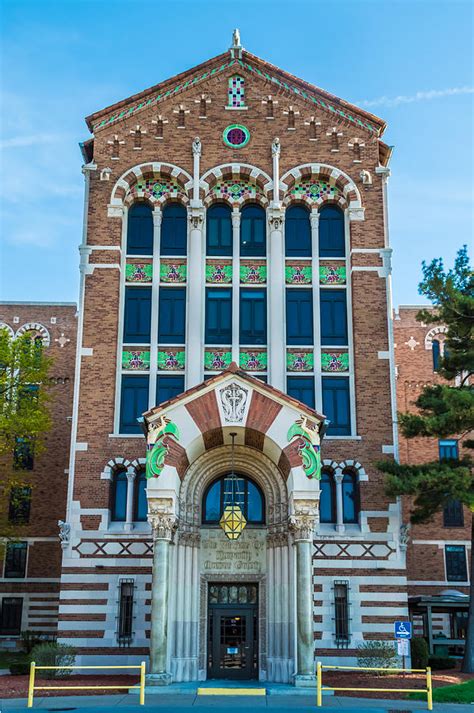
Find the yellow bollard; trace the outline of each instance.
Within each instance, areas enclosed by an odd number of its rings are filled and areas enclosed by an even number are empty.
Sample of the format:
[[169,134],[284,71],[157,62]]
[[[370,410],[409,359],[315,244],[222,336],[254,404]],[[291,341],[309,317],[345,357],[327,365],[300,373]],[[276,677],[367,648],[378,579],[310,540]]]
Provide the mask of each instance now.
[[320,661],[318,661],[317,664],[317,707],[321,707],[322,705],[322,666]]
[[145,662],[142,662],[141,665],[140,670],[140,690],[139,701],[140,705],[144,705],[145,703]]
[[35,662],[31,662],[30,665],[29,686],[28,689],[28,698],[27,707],[30,708],[33,706],[34,687],[35,677]]
[[433,710],[432,684],[431,670],[431,666],[426,668],[427,691],[427,705],[429,711]]

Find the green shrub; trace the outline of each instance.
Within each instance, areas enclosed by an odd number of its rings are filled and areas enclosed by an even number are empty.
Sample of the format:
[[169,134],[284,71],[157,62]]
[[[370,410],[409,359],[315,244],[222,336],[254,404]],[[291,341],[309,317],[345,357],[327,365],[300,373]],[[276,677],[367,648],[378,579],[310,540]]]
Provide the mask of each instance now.
[[452,669],[456,667],[456,660],[448,656],[443,656],[436,655],[429,657],[429,665],[433,670],[437,670]]
[[[357,657],[358,665],[362,667],[371,667],[394,668],[398,666],[398,657],[393,643],[384,641],[367,641],[357,647]],[[385,675],[380,670],[377,675]]]
[[21,662],[10,663],[9,670],[11,675],[27,675],[30,670],[30,664],[26,662],[20,663]]
[[44,637],[36,632],[30,630],[26,630],[21,632],[20,638],[21,638],[22,649],[26,654],[30,654],[33,648],[44,641]]
[[[75,661],[76,650],[72,647],[54,642],[45,642],[34,647],[31,653],[31,660],[35,662],[37,666],[73,666]],[[38,671],[38,676],[45,678],[60,678],[71,674],[71,670],[58,668],[60,669],[54,670]]]
[[428,645],[426,641],[423,637],[414,637],[411,641],[411,662],[412,668],[416,668],[421,669],[426,668],[428,664],[429,652]]

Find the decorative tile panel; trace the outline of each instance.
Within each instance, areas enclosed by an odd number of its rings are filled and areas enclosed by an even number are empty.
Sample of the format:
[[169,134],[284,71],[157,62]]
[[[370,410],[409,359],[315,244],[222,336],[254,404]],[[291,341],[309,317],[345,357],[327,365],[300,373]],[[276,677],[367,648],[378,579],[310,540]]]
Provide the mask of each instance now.
[[126,282],[143,283],[148,283],[152,282],[153,271],[153,267],[151,263],[126,261]]
[[123,350],[122,355],[122,369],[127,370],[149,370],[150,366],[150,350],[135,350],[131,351],[127,350]]
[[212,284],[230,284],[232,281],[232,261],[209,261],[206,262],[206,282]]
[[158,200],[164,198],[174,197],[175,198],[185,194],[184,193],[180,185],[172,178],[159,177],[145,180],[143,179],[139,180],[131,189],[131,195],[137,198],[147,198],[153,200]]
[[232,354],[230,350],[218,349],[206,349],[204,357],[204,367],[205,371],[221,371],[227,368],[232,363]]
[[338,265],[321,265],[319,269],[319,278],[320,284],[329,285],[339,285],[346,284],[346,267]]
[[185,348],[158,348],[158,370],[169,371],[182,371],[185,367]]
[[304,372],[313,371],[314,367],[314,355],[312,350],[287,349],[287,371],[292,372]]
[[165,259],[163,258],[160,263],[160,281],[166,283],[182,283],[186,282],[186,278],[187,270],[186,261],[182,260]]
[[126,541],[112,540],[83,540],[78,544],[71,548],[82,557],[152,557],[153,551],[153,545],[152,541],[125,540]]
[[311,201],[317,201],[330,199],[334,200],[338,200],[341,194],[339,190],[336,186],[322,180],[315,180],[311,177],[307,178],[304,178],[297,182],[290,191],[290,194],[295,198],[305,198]]
[[252,350],[241,350],[239,359],[240,367],[246,371],[253,372],[267,371],[268,360],[267,351],[263,349],[254,349]]
[[323,372],[345,372],[349,371],[349,356],[347,352],[343,353],[323,352],[321,355],[321,367]]
[[267,279],[267,267],[265,261],[250,261],[246,262],[242,261],[240,265],[240,282],[243,284],[258,284],[265,283]]
[[291,262],[287,261],[285,267],[285,278],[286,284],[298,285],[311,284],[312,280],[312,271],[311,262],[304,263],[300,262]]
[[225,199],[231,202],[241,202],[245,199],[258,200],[263,200],[265,197],[254,183],[248,181],[242,180],[225,179],[220,181],[213,186],[212,191],[217,198]]
[[245,81],[243,77],[239,76],[234,76],[229,78],[228,83],[228,106],[238,108],[245,106]]
[[319,559],[338,559],[342,558],[359,560],[364,559],[375,560],[373,559],[386,560],[396,556],[396,548],[389,543],[379,542],[370,543],[362,542],[343,542],[319,543],[314,543],[313,557]]

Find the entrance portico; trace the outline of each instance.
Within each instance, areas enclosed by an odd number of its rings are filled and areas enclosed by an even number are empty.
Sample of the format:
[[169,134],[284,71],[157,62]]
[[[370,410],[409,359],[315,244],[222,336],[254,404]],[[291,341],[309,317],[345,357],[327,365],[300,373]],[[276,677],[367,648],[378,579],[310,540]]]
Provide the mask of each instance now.
[[[319,483],[317,472],[319,457],[319,430],[324,418],[309,408],[231,365],[226,371],[145,414],[144,419],[148,451],[148,517],[152,527],[154,544],[150,655],[150,685],[218,677],[231,678],[252,678],[280,682],[306,682],[314,677],[312,553],[313,529],[318,517]],[[242,506],[249,522],[238,540],[228,540],[218,523],[220,487],[224,488],[232,461],[231,432],[235,434],[234,467],[242,486]]]

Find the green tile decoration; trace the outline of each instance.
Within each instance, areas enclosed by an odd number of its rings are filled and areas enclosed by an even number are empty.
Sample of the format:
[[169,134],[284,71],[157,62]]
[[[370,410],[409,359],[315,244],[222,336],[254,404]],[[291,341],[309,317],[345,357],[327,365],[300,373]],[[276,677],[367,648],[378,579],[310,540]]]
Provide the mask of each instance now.
[[286,284],[311,284],[312,280],[312,269],[311,265],[288,265],[288,263],[285,267],[285,278]]
[[321,355],[321,367],[323,372],[345,372],[349,371],[349,353],[333,353],[323,352]]
[[150,366],[150,350],[132,350],[134,351],[122,350],[122,369],[127,370],[149,370]]
[[227,368],[231,363],[232,359],[232,355],[231,351],[227,351],[216,349],[206,349],[204,357],[204,369],[207,371],[221,371]]
[[131,195],[137,198],[147,198],[153,200],[157,200],[163,198],[173,197],[175,198],[184,194],[182,187],[174,179],[160,176],[148,179],[141,179],[131,187]]
[[258,284],[265,283],[267,279],[267,265],[251,264],[240,264],[240,282],[243,284]]
[[340,285],[346,283],[346,266],[332,265],[330,266],[320,266],[319,271],[319,278],[320,284],[329,285]]
[[315,180],[311,177],[307,178],[304,178],[297,182],[290,191],[290,195],[296,198],[306,198],[312,201],[317,201],[321,199],[326,199],[338,200],[341,194],[340,190],[334,185],[328,182],[321,180]]
[[237,202],[241,199],[262,200],[266,197],[263,194],[255,184],[245,180],[223,179],[213,186],[212,190],[216,198],[226,199],[232,203]]
[[153,268],[152,264],[126,262],[126,282],[145,283],[152,282]]
[[246,371],[254,372],[267,371],[268,359],[266,350],[247,350],[245,351],[241,351],[239,361],[240,367]]
[[186,281],[187,268],[185,262],[164,261],[163,259],[160,264],[160,281],[167,283],[182,283]]
[[287,371],[292,372],[300,372],[313,371],[314,367],[314,355],[312,350],[287,350]]
[[174,349],[170,348],[165,350],[158,350],[158,370],[171,371],[182,371],[185,367],[185,353],[184,349]]
[[232,264],[214,263],[207,262],[206,267],[206,282],[213,284],[228,284],[232,282]]

